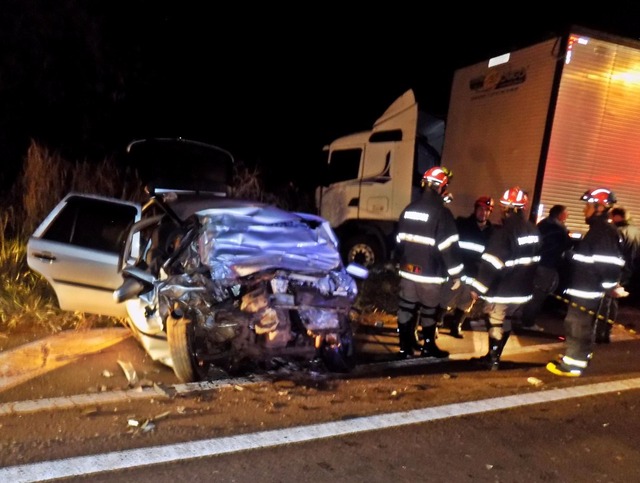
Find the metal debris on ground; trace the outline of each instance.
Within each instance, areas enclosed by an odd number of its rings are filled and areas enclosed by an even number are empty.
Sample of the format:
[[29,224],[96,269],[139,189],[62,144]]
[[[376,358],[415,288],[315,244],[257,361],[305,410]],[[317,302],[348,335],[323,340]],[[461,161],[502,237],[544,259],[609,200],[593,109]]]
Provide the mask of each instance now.
[[144,432],[148,432],[154,430],[156,426],[155,425],[151,420],[145,420],[143,424],[140,427],[140,429]]
[[139,382],[137,374],[131,363],[127,361],[118,360],[117,363],[122,369],[128,381],[130,386],[134,386]]

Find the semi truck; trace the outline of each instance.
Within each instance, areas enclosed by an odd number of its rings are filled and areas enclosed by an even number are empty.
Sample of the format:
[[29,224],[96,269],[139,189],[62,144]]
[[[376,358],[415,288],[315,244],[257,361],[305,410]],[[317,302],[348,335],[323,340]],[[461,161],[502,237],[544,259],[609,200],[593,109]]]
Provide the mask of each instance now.
[[[472,212],[474,200],[483,195],[498,199],[507,188],[517,185],[529,194],[528,219],[538,223],[555,203],[566,205],[570,214],[565,225],[578,237],[587,231],[580,197],[588,188],[607,187],[615,193],[619,204],[632,215],[640,215],[640,42],[573,25],[568,31],[533,44],[456,70],[453,75],[446,122],[421,111],[412,90],[403,93],[374,124],[371,130],[338,138],[326,146],[328,171],[315,195],[318,212],[330,221],[340,240],[343,258],[368,266],[389,260],[393,253],[398,216],[405,206],[418,194],[421,175],[431,166],[440,164],[454,172],[450,187],[453,197],[449,206],[455,216],[467,216]],[[498,222],[499,213],[493,212],[491,221]]]

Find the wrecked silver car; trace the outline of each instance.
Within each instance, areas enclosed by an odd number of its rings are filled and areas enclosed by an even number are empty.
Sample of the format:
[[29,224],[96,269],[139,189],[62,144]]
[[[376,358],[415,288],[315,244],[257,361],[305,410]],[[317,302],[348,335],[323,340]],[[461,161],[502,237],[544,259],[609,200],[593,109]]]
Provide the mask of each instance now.
[[[351,309],[357,295],[357,285],[352,275],[366,277],[366,271],[357,266],[343,267],[335,235],[325,220],[315,215],[289,212],[273,206],[229,197],[225,188],[186,190],[184,185],[173,191],[158,181],[150,186],[150,198],[143,208],[130,202],[74,193],[69,194],[44,221],[29,240],[28,261],[31,268],[44,275],[56,291],[61,308],[124,316],[137,339],[152,358],[171,367],[182,382],[203,380],[270,364],[282,357],[314,362],[333,372],[345,372],[354,368],[355,362]],[[122,229],[127,216],[130,220],[127,229]],[[90,218],[94,212],[100,221]]]

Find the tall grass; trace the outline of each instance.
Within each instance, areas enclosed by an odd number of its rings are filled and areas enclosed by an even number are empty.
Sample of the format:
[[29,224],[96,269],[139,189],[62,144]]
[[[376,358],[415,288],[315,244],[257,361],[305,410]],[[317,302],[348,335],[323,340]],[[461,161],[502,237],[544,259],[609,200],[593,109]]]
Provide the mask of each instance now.
[[[26,262],[26,245],[29,236],[43,219],[68,192],[90,193],[143,202],[145,196],[144,187],[137,172],[130,167],[120,168],[114,160],[106,159],[99,162],[65,160],[59,153],[53,152],[33,141],[28,149],[23,168],[14,189],[3,198],[0,219],[0,334],[35,326],[51,332],[72,328],[102,327],[122,323],[117,319],[63,311],[59,309],[54,292],[44,278],[30,270]],[[310,211],[312,206],[310,197],[301,193],[293,185],[287,186],[278,196],[265,191],[259,168],[249,168],[242,163],[236,163],[233,182],[233,196],[277,205],[284,209],[296,211]]]
[[120,323],[116,319],[59,310],[55,295],[48,283],[38,274],[30,270],[26,262],[26,244],[29,235],[67,192],[74,191],[100,194],[128,199],[141,199],[144,191],[136,173],[118,168],[114,161],[108,159],[97,163],[86,161],[70,162],[33,141],[28,149],[22,171],[12,190],[3,197],[0,221],[0,332],[10,333],[15,330],[38,326],[42,329],[52,332],[70,328],[82,328],[95,325],[110,325]]

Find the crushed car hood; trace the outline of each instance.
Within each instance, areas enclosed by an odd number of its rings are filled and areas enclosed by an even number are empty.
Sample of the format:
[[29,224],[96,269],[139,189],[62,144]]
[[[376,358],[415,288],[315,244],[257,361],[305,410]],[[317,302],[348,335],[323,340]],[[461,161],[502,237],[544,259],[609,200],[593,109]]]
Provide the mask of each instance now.
[[231,278],[247,276],[258,271],[272,269],[283,269],[303,273],[312,273],[325,272],[342,268],[342,264],[337,246],[337,242],[325,220],[314,215],[288,212],[273,206],[248,204],[244,205],[205,208],[196,212],[203,226],[199,242],[200,257],[202,262],[209,267],[214,278]]

